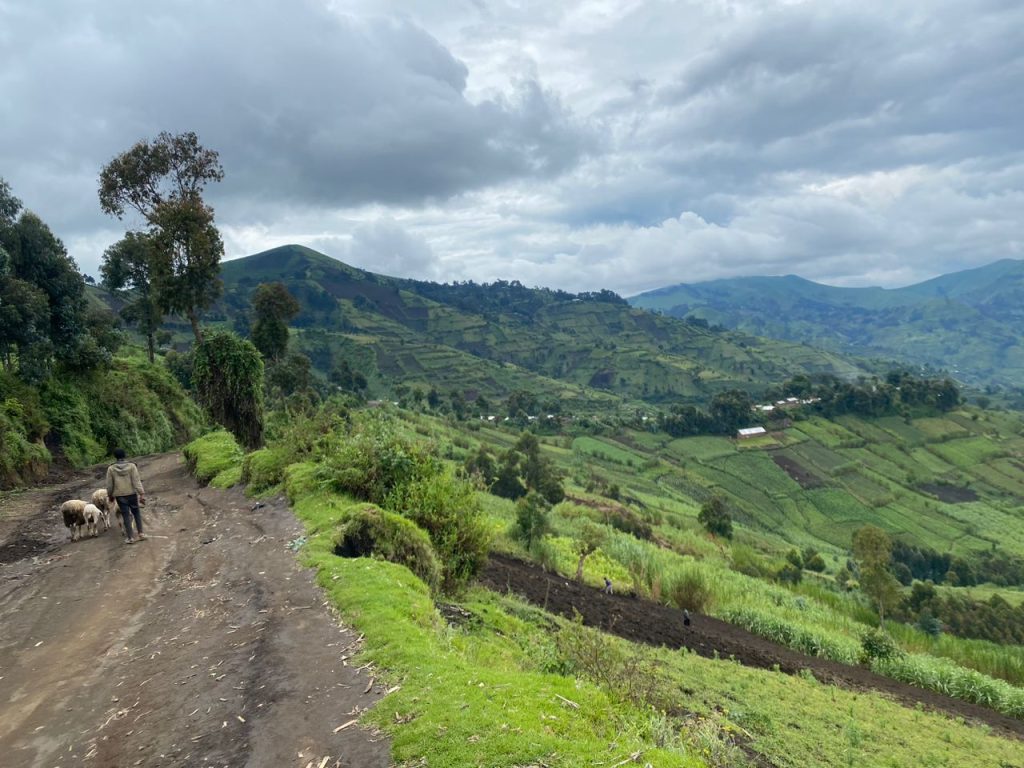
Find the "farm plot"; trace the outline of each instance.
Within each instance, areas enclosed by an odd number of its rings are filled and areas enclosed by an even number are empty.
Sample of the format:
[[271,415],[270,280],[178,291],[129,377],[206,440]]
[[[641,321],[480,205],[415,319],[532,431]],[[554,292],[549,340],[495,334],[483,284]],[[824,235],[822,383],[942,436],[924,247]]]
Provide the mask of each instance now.
[[875,425],[894,436],[899,441],[905,442],[907,444],[916,446],[926,442],[926,435],[918,429],[913,422],[907,423],[903,418],[892,416],[890,417],[882,417],[875,420]]
[[759,453],[741,453],[712,462],[714,466],[735,477],[738,481],[751,484],[773,497],[785,497],[798,494],[801,489],[798,483],[794,480],[771,459],[769,454]]
[[822,478],[809,469],[791,452],[779,451],[772,454],[772,458],[778,467],[787,473],[801,488],[806,489],[821,487],[826,484]]
[[972,432],[951,419],[928,417],[914,420],[914,426],[924,434],[928,440],[941,441],[957,438],[962,438],[970,436]]
[[831,489],[812,489],[804,492],[805,496],[821,514],[821,521],[812,527],[811,533],[821,540],[844,549],[849,548],[853,532],[864,524],[868,523],[885,527],[884,515],[869,508],[843,490]]
[[682,459],[695,459],[702,462],[710,461],[735,454],[737,449],[730,438],[701,436],[677,439],[669,443],[666,447],[667,452],[674,457]]
[[827,476],[831,476],[850,466],[850,462],[848,458],[814,441],[809,440],[791,448],[795,456]]
[[1003,458],[971,467],[971,474],[984,480],[997,489],[1012,495],[1020,502],[1024,502],[1024,470],[1019,463],[1013,460]]
[[626,466],[639,466],[647,459],[642,454],[629,450],[618,444],[591,437],[585,436],[574,439],[572,445],[574,451],[578,451],[588,456]]
[[836,448],[863,443],[862,438],[838,424],[824,419],[817,418],[810,420],[797,422],[792,429],[802,433],[812,440],[817,442],[829,448]]
[[873,422],[866,419],[860,419],[847,416],[840,416],[835,421],[854,434],[862,438],[869,443],[890,443],[895,440],[892,434],[877,426]]
[[860,449],[852,449],[844,451],[844,455],[854,460],[859,466],[868,470],[889,481],[894,481],[903,478],[906,472],[901,466],[874,451],[874,445]]
[[1004,456],[1005,449],[1000,445],[985,437],[979,437],[951,441],[947,443],[933,444],[928,446],[928,450],[953,465],[961,469],[971,469],[979,464]]
[[874,478],[867,472],[858,468],[856,471],[845,473],[840,477],[840,483],[847,489],[849,493],[868,506],[875,507],[880,507],[893,502],[894,494],[889,486]]

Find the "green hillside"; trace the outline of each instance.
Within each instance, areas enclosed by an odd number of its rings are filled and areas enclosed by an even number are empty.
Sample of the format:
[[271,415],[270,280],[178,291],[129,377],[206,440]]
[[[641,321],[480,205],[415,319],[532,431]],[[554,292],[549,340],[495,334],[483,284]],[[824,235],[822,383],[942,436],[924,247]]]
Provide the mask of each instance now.
[[470,283],[445,285],[386,277],[358,270],[302,246],[286,246],[223,264],[224,298],[208,318],[233,324],[248,311],[251,291],[262,282],[283,281],[303,307],[295,322],[299,346],[324,373],[340,355],[356,356],[369,378],[425,384],[472,399],[478,395],[504,397],[518,388],[534,392],[546,403],[605,409],[622,398],[636,402],[706,402],[714,393],[733,388],[759,392],[798,372],[830,373],[846,379],[864,371],[837,355],[794,343],[770,341],[741,333],[720,331],[635,309],[610,292],[577,295],[503,282],[483,286]]
[[817,284],[795,276],[728,279],[662,288],[631,298],[632,305],[660,311],[670,316],[702,318],[711,323],[767,337],[807,343],[825,349],[858,356],[882,356],[947,370],[966,382],[977,385],[994,385],[1018,389],[1024,386],[1024,347],[1019,342],[1019,325],[1024,313],[1024,260],[1004,260],[979,268],[942,276],[901,289],[841,288]]

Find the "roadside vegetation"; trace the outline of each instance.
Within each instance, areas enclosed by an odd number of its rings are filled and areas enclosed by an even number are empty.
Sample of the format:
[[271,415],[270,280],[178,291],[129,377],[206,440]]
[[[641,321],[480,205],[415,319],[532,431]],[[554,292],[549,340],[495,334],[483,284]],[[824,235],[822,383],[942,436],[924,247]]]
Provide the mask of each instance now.
[[[473,445],[444,421],[409,412],[359,413],[339,403],[308,415],[316,423],[341,429],[318,446],[281,432],[280,482],[263,492],[285,492],[308,530],[303,558],[318,569],[320,582],[344,616],[365,638],[359,663],[367,663],[390,684],[389,698],[362,718],[392,734],[395,760],[403,764],[475,765],[492,762],[573,766],[625,760],[658,765],[756,766],[762,758],[775,765],[939,765],[967,761],[973,765],[1013,764],[1019,744],[945,717],[900,706],[875,695],[845,691],[807,678],[744,668],[732,662],[703,659],[692,654],[643,648],[552,616],[512,598],[456,584],[440,589],[391,559],[393,550],[415,551],[404,533],[377,530],[376,556],[347,557],[339,546],[352,526],[377,506],[368,501],[374,478],[386,476],[395,456],[417,448],[442,456],[456,446],[442,442],[445,435],[465,443],[468,457]],[[618,504],[567,484],[567,499],[546,512],[548,527],[535,554],[570,577],[578,565],[579,542],[589,524],[602,530],[601,543],[585,560],[583,579],[596,584],[608,574],[623,588],[635,585],[643,595],[713,609],[716,604],[766,604],[779,609],[781,617],[800,616],[815,630],[831,625],[838,648],[857,664],[864,649],[854,620],[815,598],[735,572],[729,564],[729,548],[694,526],[678,531],[673,540],[685,556],[597,521]],[[369,425],[386,431],[403,449],[381,452],[347,477],[343,491],[333,481],[327,454]],[[517,503],[477,490],[479,519],[493,534],[493,547],[527,555]],[[190,460],[215,466],[242,465],[244,459],[227,434],[195,441],[187,450]],[[852,593],[828,592],[850,608],[860,603]],[[308,435],[309,421],[295,430]]]

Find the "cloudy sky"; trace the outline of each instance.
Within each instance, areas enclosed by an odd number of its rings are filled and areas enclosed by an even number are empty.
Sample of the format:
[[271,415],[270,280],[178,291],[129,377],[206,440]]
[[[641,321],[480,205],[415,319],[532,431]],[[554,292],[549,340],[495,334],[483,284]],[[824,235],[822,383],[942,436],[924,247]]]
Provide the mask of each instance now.
[[797,274],[831,284],[896,286],[1007,257],[1024,258],[1024,4],[1016,0],[694,0],[415,0],[160,0],[0,0],[0,177],[62,237],[83,270],[95,275],[103,250],[137,222],[111,220],[100,213],[95,184],[101,165],[140,138],[192,129],[221,156],[227,178],[209,192],[230,258],[297,241],[374,272],[438,280],[507,279],[574,290],[609,288],[628,294],[669,284],[743,275]]

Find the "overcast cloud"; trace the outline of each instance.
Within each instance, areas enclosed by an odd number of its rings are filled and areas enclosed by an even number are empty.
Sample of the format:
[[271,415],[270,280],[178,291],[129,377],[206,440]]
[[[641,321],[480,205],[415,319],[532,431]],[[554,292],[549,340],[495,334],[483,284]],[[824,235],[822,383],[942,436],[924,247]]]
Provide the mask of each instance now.
[[360,267],[396,275],[438,280],[503,278],[573,290],[611,288],[624,293],[723,276],[793,273],[832,284],[897,286],[1005,257],[1024,258],[1024,4],[1011,0],[805,2],[659,1],[420,0],[415,3],[374,0],[165,0],[159,4],[117,0],[0,0],[0,177],[63,238],[85,273],[97,274],[102,251],[130,225],[101,215],[95,185],[101,165],[140,138],[192,129],[222,156],[226,180],[210,192],[230,259],[287,242],[303,243]]

